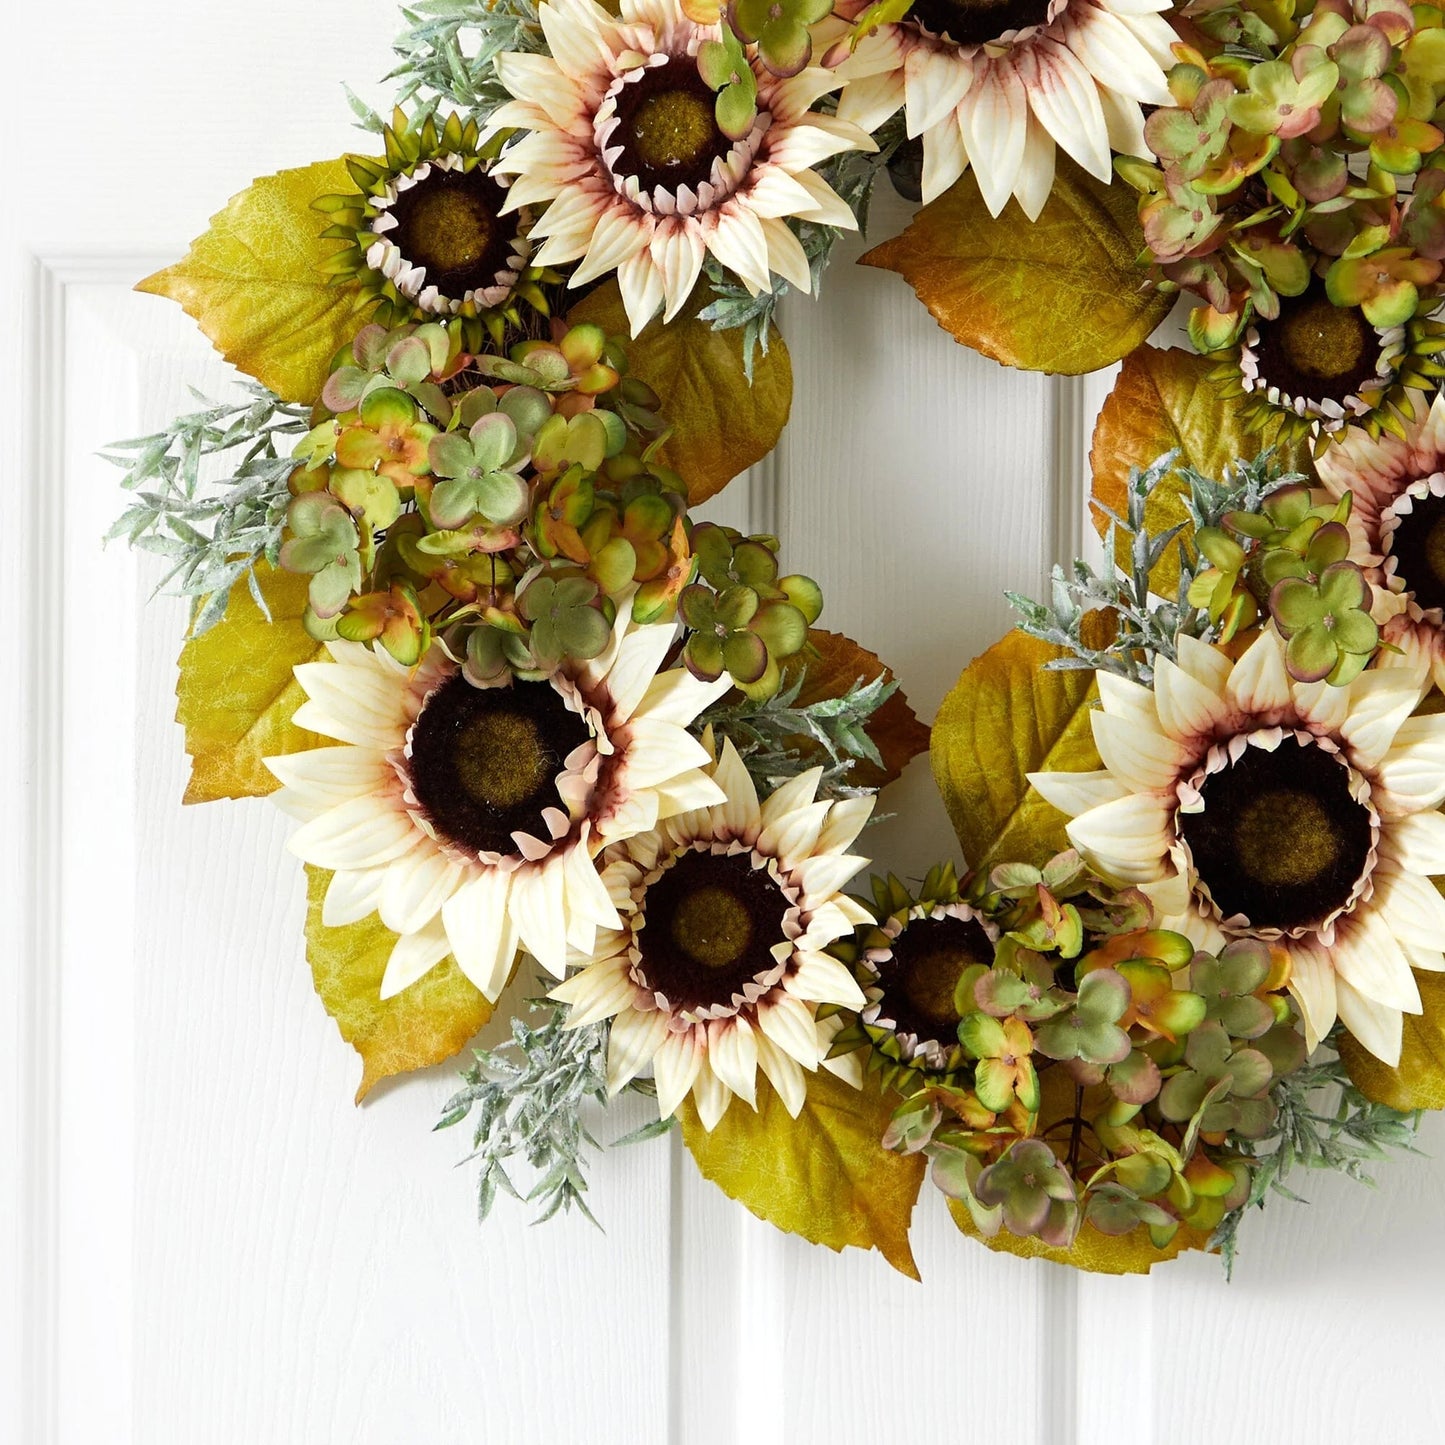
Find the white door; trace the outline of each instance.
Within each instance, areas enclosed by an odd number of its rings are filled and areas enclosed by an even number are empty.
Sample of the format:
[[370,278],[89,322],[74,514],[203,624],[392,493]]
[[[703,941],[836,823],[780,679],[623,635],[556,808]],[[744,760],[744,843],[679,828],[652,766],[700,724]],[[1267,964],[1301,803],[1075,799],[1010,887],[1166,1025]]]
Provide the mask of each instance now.
[[[1338,1179],[1307,1181],[1309,1206],[1279,1202],[1247,1228],[1233,1285],[1212,1258],[1184,1258],[1147,1279],[1103,1280],[991,1253],[955,1233],[938,1197],[925,1192],[915,1229],[922,1285],[901,1278],[877,1254],[836,1256],[764,1227],[702,1182],[676,1139],[600,1157],[592,1174],[603,1234],[576,1217],[535,1229],[505,1202],[479,1230],[460,1135],[429,1131],[455,1076],[451,1065],[381,1088],[362,1110],[350,1104],[358,1066],[312,993],[301,940],[304,890],[279,817],[263,802],[180,808],[186,760],[172,714],[180,604],[145,604],[155,569],[99,539],[119,507],[115,472],[94,455],[106,440],[152,430],[186,405],[185,383],[224,388],[226,372],[179,309],[128,288],[173,257],[251,177],[359,147],[339,82],[381,104],[397,15],[390,0],[135,0],[53,7],[25,0],[7,27],[9,137],[1,183],[5,391],[20,420],[5,450],[0,578],[8,662],[0,794],[7,906],[0,910],[0,1269],[0,1440],[25,1445],[664,1445],[850,1445],[929,1440],[1085,1445],[1389,1441],[1425,1445],[1445,1438],[1445,1162],[1424,1158],[1385,1165],[1377,1192]],[[722,516],[783,535],[788,562],[824,583],[828,622],[885,656],[926,718],[967,661],[1010,625],[1002,588],[1031,589],[1081,542],[1087,432],[1108,380],[1072,384],[1004,370],[953,344],[896,276],[851,266],[856,246],[835,259],[820,306],[792,305],[784,320],[798,380],[792,422],[779,453],[721,499]],[[883,805],[905,815],[871,834],[878,864],[915,874],[953,847],[922,759]],[[874,215],[877,239],[901,227],[907,208],[886,198]],[[1438,1118],[1420,1136],[1425,1150],[1445,1154]]]

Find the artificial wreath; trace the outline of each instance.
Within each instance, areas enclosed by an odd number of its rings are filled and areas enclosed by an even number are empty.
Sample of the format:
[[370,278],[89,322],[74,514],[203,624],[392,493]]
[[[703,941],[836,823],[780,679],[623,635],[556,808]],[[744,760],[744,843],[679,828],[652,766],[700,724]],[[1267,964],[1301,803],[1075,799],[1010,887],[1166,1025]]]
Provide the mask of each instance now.
[[[511,1038],[475,1055],[441,1123],[470,1123],[483,1218],[500,1192],[586,1213],[584,1107],[635,1091],[656,1101],[639,1141],[677,1127],[703,1174],[761,1217],[828,1247],[873,1247],[910,1273],[909,1222],[921,1189],[938,1187],[962,1233],[1092,1270],[1138,1271],[1189,1248],[1233,1253],[1239,1222],[1303,1165],[1362,1175],[1368,1161],[1409,1143],[1420,1109],[1445,1107],[1445,709],[1445,417],[1441,275],[1445,254],[1445,23],[1438,9],[1388,0],[873,0],[433,0],[405,13],[389,121],[356,104],[365,152],[264,178],[233,199],[184,259],[141,285],[179,301],[251,383],[244,400],[214,404],[113,451],[133,498],[114,532],[169,562],[162,585],[193,599],[178,688],[195,801],[267,794],[297,821],[289,845],[308,870],[307,949],[319,998],[363,1061],[362,1085],[455,1056],[499,1013]],[[1093,496],[1106,562],[1056,570],[1048,602],[1013,596],[1022,625],[967,666],[928,735],[878,657],[819,626],[823,590],[784,567],[782,542],[697,519],[694,509],[773,448],[788,414],[792,376],[774,310],[784,294],[816,291],[838,234],[865,226],[870,193],[885,178],[922,208],[863,262],[900,272],[956,339],[1008,365],[1071,374],[1123,363],[1093,437]],[[927,747],[963,854],[913,881],[862,872],[876,793]],[[1189,351],[1146,341],[1187,292]]]

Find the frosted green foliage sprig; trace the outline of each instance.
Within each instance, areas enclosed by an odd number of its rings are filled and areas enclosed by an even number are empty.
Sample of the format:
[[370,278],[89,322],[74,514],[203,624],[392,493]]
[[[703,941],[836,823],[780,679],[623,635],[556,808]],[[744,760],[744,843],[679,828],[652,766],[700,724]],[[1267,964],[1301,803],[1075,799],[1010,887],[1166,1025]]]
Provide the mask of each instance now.
[[545,46],[534,0],[421,0],[401,11],[408,26],[392,45],[399,62],[385,79],[401,81],[396,104],[407,110],[418,100],[424,104],[446,101],[482,124],[510,95],[495,74],[495,57],[504,52],[543,53]]
[[[260,560],[276,567],[290,495],[286,484],[295,466],[291,440],[305,435],[310,425],[308,408],[283,401],[262,386],[247,382],[244,402],[216,402],[192,390],[205,409],[179,417],[156,434],[112,444],[103,456],[126,472],[121,485],[136,497],[107,533],[107,541],[123,537],[132,547],[168,558],[172,564],[155,590],[199,599],[190,632],[197,636],[222,618],[233,586],[244,578],[263,615],[270,616],[253,574]],[[220,467],[204,464],[220,458]]]
[[[565,1010],[544,999],[529,1001],[534,1014],[544,1016],[538,1028],[515,1016],[511,1022],[511,1039],[494,1050],[475,1050],[473,1066],[463,1073],[464,1087],[447,1101],[436,1129],[451,1127],[473,1115],[473,1151],[461,1163],[478,1163],[478,1215],[484,1222],[500,1193],[537,1206],[537,1224],[576,1207],[594,1225],[598,1223],[586,1202],[585,1155],[601,1147],[583,1123],[582,1110],[587,1103],[607,1104],[606,1066],[608,1031],[605,1022],[570,1030],[564,1027]],[[617,1143],[635,1142],[667,1132],[673,1121],[652,1121]],[[521,1164],[537,1176],[523,1195],[512,1175]],[[629,1089],[648,1094],[652,1086],[647,1081],[633,1081]]]
[[[1070,653],[1045,665],[1054,670],[1104,670],[1151,685],[1156,658],[1174,659],[1178,635],[1208,638],[1213,630],[1207,610],[1189,603],[1189,585],[1206,566],[1191,541],[1200,527],[1218,527],[1227,512],[1258,511],[1265,497],[1284,485],[1303,479],[1296,473],[1280,473],[1267,450],[1255,459],[1237,462],[1222,480],[1210,479],[1189,466],[1176,466],[1178,452],[1167,453],[1146,468],[1131,468],[1126,488],[1126,510],[1123,516],[1095,500],[1094,505],[1107,519],[1104,572],[1098,572],[1080,558],[1067,569],[1056,565],[1052,571],[1050,601],[1044,604],[1014,592],[1004,594],[1021,616],[1020,630]],[[1146,523],[1146,506],[1155,489],[1174,474],[1185,484],[1184,502],[1189,519],[1156,534]],[[1154,571],[1171,547],[1177,549],[1179,580],[1174,598],[1159,597],[1150,587]],[[1118,623],[1114,638],[1101,648],[1085,638],[1085,617],[1093,611],[1107,611]],[[1118,565],[1126,541],[1129,566]]]
[[882,766],[884,762],[866,727],[872,718],[897,690],[899,683],[881,675],[870,682],[856,682],[845,695],[796,706],[805,678],[801,674],[765,702],[716,703],[701,716],[699,724],[711,724],[719,738],[731,739],[755,783],[765,792],[820,763],[816,750],[799,748],[799,739],[809,739],[825,755],[824,770],[818,793],[819,799],[855,796],[872,790],[850,785],[848,777],[859,760]]
[[1369,1099],[1355,1087],[1338,1055],[1331,1050],[1318,1053],[1307,1065],[1279,1079],[1270,1093],[1279,1110],[1271,1131],[1258,1141],[1243,1141],[1236,1147],[1258,1159],[1247,1200],[1223,1218],[1210,1239],[1210,1248],[1219,1248],[1227,1273],[1233,1272],[1238,1229],[1248,1210],[1263,1207],[1273,1193],[1303,1203],[1284,1181],[1302,1169],[1332,1171],[1374,1187],[1367,1166],[1394,1151],[1420,1153],[1413,1145],[1421,1114],[1402,1112]]

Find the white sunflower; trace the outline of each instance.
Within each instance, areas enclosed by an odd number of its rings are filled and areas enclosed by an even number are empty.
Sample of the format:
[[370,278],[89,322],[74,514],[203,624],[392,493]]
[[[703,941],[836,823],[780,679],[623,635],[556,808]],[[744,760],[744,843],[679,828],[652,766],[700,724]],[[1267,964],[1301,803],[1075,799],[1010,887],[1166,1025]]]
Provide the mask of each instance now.
[[[1111,179],[1113,153],[1148,157],[1141,106],[1172,104],[1165,76],[1175,62],[1169,47],[1178,39],[1160,12],[1170,10],[1170,0],[919,0],[903,20],[869,31],[839,65],[838,117],[873,132],[902,108],[909,137],[923,137],[922,197],[927,202],[947,191],[970,164],[989,212],[997,217],[1013,194],[1029,220],[1038,218],[1053,185],[1056,145],[1099,180]],[[867,0],[848,0],[837,8],[842,19],[854,19]]]
[[688,19],[677,0],[622,0],[616,17],[589,0],[547,0],[538,10],[551,55],[501,54],[497,74],[515,99],[492,113],[490,133],[514,129],[531,133],[505,150],[492,171],[514,175],[506,209],[550,203],[530,234],[544,241],[533,259],[543,267],[578,262],[569,284],[581,285],[615,270],[634,337],[661,307],[669,321],[689,297],[709,253],[755,294],[769,287],[774,273],[805,293],[812,287],[808,259],[785,217],[856,230],[853,212],[811,167],[843,151],[876,148],[866,132],[809,108],[839,83],[830,72],[813,66],[786,80],[773,76],[748,51],[757,81],[757,114],[749,133],[734,141],[721,131],[714,116],[715,96],[698,75],[697,50],[721,31]]
[[712,773],[725,798],[716,805],[673,817],[656,830],[636,835],[605,854],[604,881],[622,920],[619,930],[600,934],[594,955],[551,995],[570,1006],[569,1028],[611,1018],[607,1087],[614,1093],[650,1066],[656,1081],[660,1114],[670,1117],[691,1091],[705,1129],[713,1129],[735,1094],[756,1109],[756,1073],[760,1068],[794,1118],[805,1100],[805,1075],[823,1064],[856,1084],[862,1079],[859,1057],[826,1058],[841,1020],[815,1017],[822,1003],[862,1009],[866,999],[848,968],[824,950],[872,916],[840,891],[867,860],[847,852],[873,810],[873,797],[817,802],[818,768],[783,784],[760,804],[747,770],[728,741]]
[[1344,687],[1293,681],[1286,672],[1284,645],[1271,627],[1235,662],[1199,640],[1180,638],[1177,664],[1160,659],[1153,690],[1102,671],[1097,675],[1103,708],[1092,715],[1094,738],[1106,767],[1098,772],[1033,774],[1030,779],[1044,797],[1071,817],[1069,838],[1095,869],[1121,885],[1137,885],[1153,899],[1161,928],[1177,931],[1212,953],[1233,937],[1262,938],[1286,950],[1292,963],[1291,986],[1312,1048],[1339,1018],[1364,1047],[1392,1066],[1401,1054],[1403,1014],[1422,1011],[1413,969],[1445,971],[1445,902],[1429,878],[1445,872],[1445,817],[1435,811],[1445,796],[1445,716],[1412,716],[1419,693],[1413,676],[1404,669],[1369,670]]
[[1349,428],[1317,461],[1318,478],[1333,499],[1353,494],[1348,526],[1351,538],[1350,559],[1363,568],[1372,588],[1371,612],[1385,641],[1401,649],[1401,654],[1383,654],[1383,662],[1411,666],[1421,681],[1445,688],[1445,398],[1438,394],[1426,410],[1423,396],[1413,396],[1411,410],[1417,419],[1403,428],[1403,437],[1384,433],[1375,439],[1359,428]]
[[358,643],[329,643],[332,662],[303,664],[294,671],[309,700],[296,712],[296,724],[341,743],[266,760],[285,787],[273,797],[304,822],[288,845],[305,862],[334,871],[321,914],[326,926],[343,926],[375,912],[398,937],[382,981],[381,997],[394,996],[451,954],[465,975],[491,1000],[506,984],[519,946],[561,978],[569,949],[591,949],[598,929],[621,926],[594,859],[603,847],[723,796],[705,771],[710,755],[685,729],[728,682],[701,683],[681,669],[658,671],[676,635],[671,626],[631,626],[625,604],[602,656],[539,681],[512,680],[496,687],[475,687],[439,642],[415,670]]

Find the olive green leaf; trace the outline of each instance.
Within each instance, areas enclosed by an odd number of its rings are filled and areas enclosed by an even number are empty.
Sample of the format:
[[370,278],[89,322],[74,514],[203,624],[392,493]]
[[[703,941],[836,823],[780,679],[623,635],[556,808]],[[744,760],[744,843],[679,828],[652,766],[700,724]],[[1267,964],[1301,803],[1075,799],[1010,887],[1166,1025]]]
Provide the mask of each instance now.
[[1405,1014],[1403,1046],[1399,1065],[1393,1068],[1383,1063],[1348,1035],[1340,1036],[1339,1053],[1355,1085],[1370,1099],[1402,1111],[1445,1108],[1445,974],[1415,972],[1424,1008],[1422,1014]]

